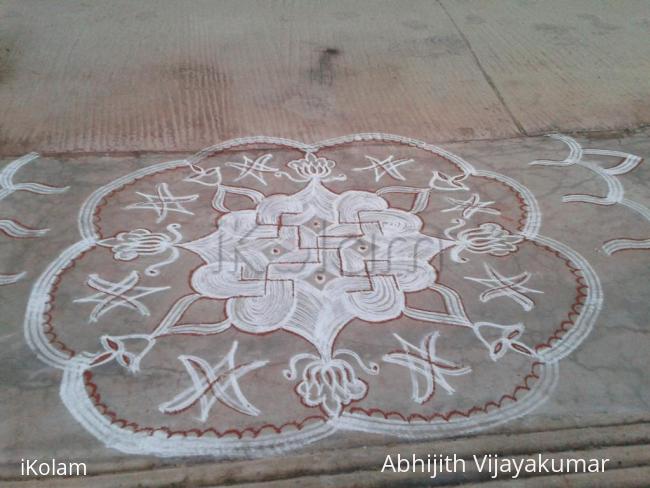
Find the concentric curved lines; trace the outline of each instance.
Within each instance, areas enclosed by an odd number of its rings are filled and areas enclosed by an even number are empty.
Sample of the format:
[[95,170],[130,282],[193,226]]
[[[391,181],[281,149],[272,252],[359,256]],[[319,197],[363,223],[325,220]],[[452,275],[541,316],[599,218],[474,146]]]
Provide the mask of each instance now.
[[50,229],[34,229],[26,227],[16,221],[7,219],[0,220],[0,231],[11,237],[20,238],[34,238],[44,236]]
[[281,433],[249,439],[204,437],[185,437],[178,436],[170,437],[164,432],[156,432],[151,435],[147,432],[135,433],[122,428],[119,424],[113,423],[96,409],[88,395],[83,378],[88,363],[80,357],[69,361],[64,371],[60,392],[62,400],[73,416],[88,432],[104,442],[107,446],[127,453],[156,455],[161,457],[208,455],[229,458],[241,456],[259,456],[276,454],[302,447],[332,434],[337,429],[334,422],[317,423],[306,426],[299,430],[291,430]]
[[614,239],[606,242],[602,247],[603,251],[608,255],[611,255],[617,252],[625,250],[643,250],[650,249],[650,239],[631,239],[621,238],[619,239]]
[[[588,169],[602,178],[607,186],[607,195],[599,196],[584,194],[570,194],[562,197],[563,202],[577,202],[598,205],[612,205],[619,204],[631,209],[648,222],[650,222],[650,209],[643,205],[625,198],[625,190],[623,184],[616,178],[633,170],[644,160],[638,156],[620,151],[597,149],[583,149],[575,139],[561,134],[550,134],[549,137],[562,141],[569,147],[569,154],[563,161],[543,160],[537,160],[530,163],[530,165],[559,166],[578,165]],[[650,239],[634,239],[618,238],[607,241],[602,247],[607,256],[619,251],[638,249],[649,249],[648,243]],[[604,168],[593,162],[582,159],[588,155],[617,157],[623,160],[611,168]]]
[[531,165],[558,166],[567,166],[575,164],[582,160],[583,154],[583,149],[577,141],[571,137],[560,134],[549,134],[547,137],[562,141],[569,147],[569,154],[563,161],[551,160],[536,160],[528,164]]
[[38,158],[39,154],[35,152],[32,152],[17,159],[8,164],[0,173],[0,201],[2,200],[15,191],[15,187],[13,181],[14,176],[18,170],[31,161]]
[[604,169],[605,172],[611,175],[620,175],[625,174],[635,169],[643,160],[641,157],[620,151],[595,149],[585,149],[582,154],[616,157],[623,159],[623,161],[614,167]]
[[395,142],[412,146],[428,151],[446,158],[455,164],[466,174],[474,174],[475,170],[473,166],[462,158],[437,146],[429,144],[420,140],[405,137],[397,135],[381,133],[359,133],[326,140],[314,144],[314,147],[321,148],[333,146],[346,143],[377,140],[375,141]]
[[466,417],[456,416],[453,422],[441,419],[428,422],[417,422],[411,423],[404,420],[370,416],[358,413],[343,413],[338,422],[339,428],[348,430],[393,435],[406,438],[419,439],[425,438],[432,439],[452,434],[457,435],[463,435],[476,431],[499,425],[525,415],[539,407],[550,395],[555,388],[559,377],[559,369],[557,361],[540,365],[539,377],[529,392],[524,396],[502,407],[483,414],[470,415]]
[[537,353],[540,359],[549,362],[558,361],[570,354],[584,339],[590,332],[597,317],[603,305],[603,293],[600,281],[590,264],[579,254],[564,244],[548,237],[537,236],[535,240],[540,243],[558,251],[572,262],[575,267],[582,273],[587,289],[585,300],[573,326],[549,349],[545,349]]
[[107,196],[113,191],[121,187],[126,184],[143,177],[149,175],[186,164],[186,160],[172,160],[174,161],[165,162],[146,167],[119,178],[93,192],[84,203],[81,208],[78,219],[78,226],[81,237],[86,240],[89,239],[95,241],[99,238],[99,234],[95,230],[93,222],[94,213],[101,200]]
[[562,202],[579,202],[590,203],[600,205],[612,205],[621,202],[624,196],[624,188],[622,184],[618,179],[596,164],[585,161],[580,161],[577,164],[590,170],[600,176],[605,182],[607,186],[607,194],[603,197],[581,194],[571,194],[567,195],[562,198]]
[[[271,137],[251,137],[235,139],[211,146],[186,159],[163,162],[139,170],[117,179],[93,192],[83,204],[78,217],[78,224],[81,240],[61,253],[38,278],[32,289],[25,316],[25,338],[42,362],[64,370],[60,393],[62,400],[73,416],[85,429],[108,446],[124,452],[165,456],[214,455],[226,458],[242,456],[261,456],[295,449],[328,436],[340,429],[418,438],[433,438],[452,434],[457,435],[500,424],[530,412],[548,397],[557,381],[559,360],[574,350],[590,331],[602,305],[602,292],[598,278],[585,260],[564,244],[539,235],[541,213],[536,199],[525,186],[506,176],[489,171],[479,171],[461,158],[438,147],[417,140],[389,134],[367,133],[340,137],[312,144]],[[564,257],[581,272],[587,289],[585,299],[571,328],[547,349],[540,351],[538,359],[544,363],[535,367],[534,384],[519,390],[516,400],[499,402],[498,408],[473,412],[469,415],[453,415],[448,419],[437,418],[428,422],[413,422],[346,412],[322,422],[301,424],[298,429],[270,430],[254,437],[169,435],[165,432],[145,428],[133,431],[123,427],[99,408],[87,389],[84,377],[91,366],[92,357],[85,353],[74,355],[58,349],[47,328],[51,294],[62,272],[78,257],[95,246],[100,238],[93,221],[98,206],[114,191],[140,178],[185,165],[196,171],[194,165],[215,152],[251,144],[272,144],[311,153],[323,148],[358,141],[382,141],[409,145],[443,157],[454,164],[466,175],[484,176],[498,180],[513,189],[527,208],[526,221],[520,231],[521,235],[548,247]],[[387,277],[377,277],[373,292],[354,297],[364,302],[356,305],[373,313],[383,312],[387,321],[406,308],[405,315],[421,320],[446,323],[457,326],[472,327],[457,293],[435,282],[429,287],[440,294],[445,301],[447,314],[409,308],[392,302],[390,288],[396,285]],[[214,324],[178,324],[183,312],[199,298],[196,293],[181,298],[168,314],[158,331],[160,337],[175,334],[205,334],[221,332],[230,326],[230,319]],[[308,340],[320,351],[330,351],[335,337],[349,320],[344,309],[339,317],[333,314],[332,333],[318,342],[311,341],[313,334],[294,325],[286,329]],[[260,301],[250,315],[256,317],[268,309],[278,316],[284,314],[281,303],[267,304]],[[583,153],[579,145],[570,145],[570,156],[563,162],[551,162],[560,165],[573,164],[581,160]],[[230,307],[225,315],[230,318],[240,312]],[[301,310],[289,310],[291,318],[299,317]],[[258,333],[265,328],[251,328],[250,332]],[[261,192],[250,199],[263,198]],[[635,164],[628,162],[626,167],[633,168]]]
[[13,178],[18,170],[30,162],[39,157],[38,153],[32,152],[8,164],[0,173],[0,201],[16,191],[26,191],[44,195],[62,193],[68,190],[70,187],[53,187],[53,186],[30,182],[20,183],[14,183]]
[[0,285],[6,285],[15,283],[22,279],[26,274],[24,270],[23,272],[15,274],[10,274],[6,275],[4,274],[0,274]]
[[316,150],[317,145],[310,145],[298,141],[282,138],[262,136],[250,136],[252,137],[237,138],[207,147],[187,158],[186,163],[192,166],[196,165],[202,160],[212,154],[218,152],[235,147],[250,144],[268,144],[289,147],[301,150],[307,152]]
[[27,304],[24,324],[25,330],[25,337],[28,344],[35,352],[40,359],[47,364],[57,368],[65,368],[69,361],[69,355],[54,347],[45,333],[44,326],[45,316],[49,307],[50,295],[53,285],[60,274],[71,261],[93,246],[94,241],[86,239],[78,242],[62,252],[60,256],[51,263],[41,275],[34,284]]
[[[28,182],[24,183],[14,183],[13,179],[18,170],[30,162],[39,157],[38,153],[32,152],[13,161],[3,168],[0,172],[0,202],[16,191],[25,191],[38,194],[51,194],[66,192],[69,187],[59,188],[41,184]],[[0,222],[0,231],[10,237],[17,238],[34,238],[41,237],[47,233],[50,229],[34,229],[27,227],[12,219],[2,219]],[[0,285],[7,285],[15,283],[25,276],[26,272],[8,275],[0,275]]]
[[511,187],[522,197],[527,208],[525,227],[519,232],[524,236],[530,238],[534,238],[538,233],[541,226],[542,216],[538,203],[536,199],[529,189],[514,179],[498,173],[490,171],[479,170],[474,173],[478,176],[484,176],[493,178]]
[[632,210],[637,213],[642,217],[650,222],[650,209],[647,207],[637,202],[626,199],[622,199],[619,203],[624,206]]

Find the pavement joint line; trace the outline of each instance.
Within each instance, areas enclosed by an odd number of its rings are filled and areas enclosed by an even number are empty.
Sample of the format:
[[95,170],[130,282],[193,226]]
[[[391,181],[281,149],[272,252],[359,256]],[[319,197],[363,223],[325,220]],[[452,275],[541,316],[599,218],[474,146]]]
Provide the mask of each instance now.
[[[488,488],[493,487],[508,487],[523,486],[518,484],[518,480],[488,480],[490,481],[479,482],[468,485],[452,484],[440,485],[440,488],[445,488],[455,486],[465,486],[468,488],[479,486]],[[562,481],[564,483],[554,486],[574,486],[567,484],[567,478],[573,480],[590,477],[591,473],[573,473],[571,474],[564,474],[550,475],[545,477],[546,480],[551,481],[555,479]],[[628,473],[635,473],[642,470],[650,476],[650,467],[642,466],[629,466],[631,467],[622,468],[610,471],[618,471],[620,476],[620,471],[624,471]],[[623,486],[643,486],[636,483],[632,485],[626,484]],[[589,485],[582,484],[578,486],[591,486]],[[603,486],[605,485],[599,484],[596,486]],[[541,477],[537,477],[538,481]]]
[[[263,480],[236,482],[234,483],[222,482],[217,486],[226,486],[235,487],[240,486],[244,487],[262,482],[287,481],[308,477],[335,476],[355,473],[359,473],[359,478],[364,478],[363,473],[377,473],[377,466],[373,465],[375,469],[363,469],[364,467],[360,466],[361,469],[339,469],[329,472],[311,472],[305,475],[274,478],[267,478]],[[595,449],[576,449],[553,452],[544,451],[540,454],[559,454],[566,453],[597,452],[602,449],[597,448]],[[618,469],[626,469],[638,467],[650,466],[650,463],[640,462],[618,467],[615,464],[607,470],[612,471]],[[543,473],[525,473],[527,476],[521,476],[520,479],[528,479],[548,476]],[[529,453],[511,455],[505,454],[503,455],[499,454],[499,458],[517,458]],[[482,483],[491,482],[492,480],[487,479],[483,480],[474,480],[473,483]],[[644,443],[640,444],[632,444],[629,446],[643,446],[650,447],[650,444]],[[442,487],[460,485],[461,483],[438,485]],[[215,485],[206,485],[196,484],[197,487],[208,488]],[[626,446],[603,446],[603,449],[614,447],[628,447]],[[461,457],[467,461],[472,457]],[[398,483],[390,486],[402,486]]]
[[[515,449],[511,448],[505,451],[495,451],[488,446],[484,448],[479,448],[474,454],[496,453],[501,457],[515,457],[540,452],[544,454],[556,454],[566,452],[577,452],[610,448],[620,448],[638,446],[650,446],[650,436],[642,439],[636,439],[631,442],[622,440],[611,443],[608,438],[596,445],[593,440],[585,443],[540,450],[524,445],[523,449]],[[95,478],[114,475],[131,475],[139,473],[156,472],[174,472],[189,469],[193,466],[207,468],[211,466],[238,465],[247,465],[274,459],[256,459],[214,462],[194,463],[190,465],[185,465],[180,462],[175,464],[120,470],[105,470],[89,474],[84,478]],[[337,466],[307,471],[296,469],[281,473],[277,477],[272,475],[268,476],[260,481],[269,481],[288,480],[308,476],[325,476],[358,472],[369,472],[377,470],[364,469],[375,465],[374,460],[361,461],[357,465],[344,468]],[[572,428],[509,434],[495,434],[486,436],[470,437],[464,437],[446,440],[449,443],[471,441],[475,440],[535,436],[541,433],[549,433],[565,431],[577,431],[587,429],[593,431],[608,428],[629,428],[650,424],[650,422],[638,422],[627,424],[616,424],[605,426]],[[351,453],[362,450],[370,450],[401,451],[410,447],[422,448],[424,444],[434,443],[435,441],[427,442],[405,443],[390,445],[352,447],[342,450]],[[257,482],[244,479],[229,483],[227,479],[219,482],[225,486],[232,486],[249,484]],[[0,477],[0,481],[28,481],[18,477]],[[318,452],[313,453],[299,454],[295,458],[316,456]],[[465,459],[471,458],[470,454],[459,456]]]
[[[217,481],[218,485],[208,479],[194,481],[185,477],[179,486],[178,481],[172,481],[168,484],[159,484],[145,485],[157,488],[181,486],[189,486],[206,488],[215,486],[232,487],[262,486],[266,483],[275,483],[285,481],[299,481],[303,479],[327,478],[334,479],[355,473],[358,479],[369,479],[378,472],[375,465],[373,469],[339,469],[329,472],[302,472],[296,471],[294,475],[281,477],[269,477],[261,479],[228,482],[227,479]],[[554,477],[579,476],[589,476],[591,473],[522,473],[518,480],[548,479]],[[622,464],[613,463],[607,470],[608,472],[650,467],[650,463],[643,460],[637,461],[624,460]],[[606,452],[616,448],[629,446],[604,446],[590,449],[571,449],[554,453],[541,453],[543,454],[580,453],[584,452],[595,454],[596,458],[598,453]],[[442,487],[457,486],[466,481],[474,485],[482,485],[496,481],[488,478],[478,478],[437,485]],[[44,485],[52,479],[44,478],[18,479],[5,480],[9,482],[19,482],[17,484]],[[414,479],[389,480],[380,486],[420,486]],[[82,479],[102,478],[106,479],[114,475],[118,476],[132,473],[115,472],[98,475],[88,475]],[[500,455],[501,458],[518,458],[526,455],[518,454],[516,455]],[[628,447],[641,446],[650,447],[650,444],[633,444]],[[74,480],[76,478],[66,477],[56,481]],[[404,476],[420,475],[420,473],[410,473],[403,473]],[[118,486],[141,486],[138,484],[121,484]],[[516,481],[510,479],[506,480],[496,480],[502,483]],[[465,473],[475,474],[477,472],[473,470]],[[184,469],[191,469],[191,466],[185,466]],[[129,478],[121,481],[130,482]],[[464,457],[465,461],[470,457]]]
[[[533,133],[521,134],[505,137],[496,137],[461,139],[448,139],[431,142],[437,145],[474,143],[487,142],[485,143],[517,141],[527,139],[541,138],[553,133],[561,133],[572,136],[594,139],[620,139],[634,136],[650,129],[650,124],[645,124],[634,127],[615,129],[567,129],[555,128]],[[37,151],[41,158],[56,158],[77,159],[86,157],[99,158],[103,157],[112,158],[128,157],[139,158],[164,156],[177,157],[183,157],[191,155],[203,149],[203,147],[197,149],[165,150],[83,151]],[[9,159],[22,157],[27,151],[16,153],[0,153],[0,159]],[[260,145],[259,150],[269,150],[279,147],[274,145]],[[245,152],[249,149],[231,148],[227,152],[232,153]],[[323,140],[335,137],[324,137]]]
[[515,116],[502,95],[491,76],[485,70],[478,56],[474,50],[468,38],[444,5],[441,0],[437,0],[437,2],[464,41],[472,56],[477,66],[488,84],[507,113],[521,135],[528,135],[527,131]]
[[[463,486],[468,488],[475,487],[513,487],[525,486],[520,483],[528,483],[542,480],[547,483],[555,479],[560,480],[564,480],[568,477],[572,479],[593,477],[593,473],[568,473],[540,474],[526,473],[528,476],[521,476],[516,479],[484,479],[472,480],[468,482],[460,481],[437,485],[424,484],[415,480],[409,479],[383,483],[379,485],[375,484],[371,485],[359,485],[359,488],[366,486],[371,486],[375,488],[378,486],[394,488],[419,487],[424,487],[435,486],[439,488],[446,488]],[[622,467],[610,468],[606,472],[618,472],[631,472],[646,468],[650,469],[650,466],[645,464],[632,464]],[[264,480],[257,483],[251,483],[235,485],[193,485],[202,488],[215,488],[227,486],[235,487],[238,486],[244,487],[253,485],[256,488],[263,488],[268,481]],[[375,472],[361,471],[358,476],[363,477],[363,473],[370,474]],[[273,483],[280,480],[269,480],[269,483]],[[560,486],[572,486],[574,485],[563,484]],[[642,486],[635,483],[633,486]],[[629,485],[617,485],[620,486],[631,486]],[[604,486],[600,484],[596,486]]]

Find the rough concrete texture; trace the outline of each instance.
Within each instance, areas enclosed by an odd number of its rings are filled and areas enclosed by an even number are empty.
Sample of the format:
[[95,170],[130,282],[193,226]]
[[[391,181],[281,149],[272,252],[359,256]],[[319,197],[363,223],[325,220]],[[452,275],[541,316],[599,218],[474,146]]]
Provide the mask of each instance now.
[[[94,486],[444,486],[464,482],[472,486],[647,486],[650,409],[647,375],[650,258],[649,129],[648,8],[644,2],[441,2],[147,2],[0,2],[0,386],[0,478],[4,486],[87,486],[88,479],[20,478],[20,458],[52,458],[87,462]],[[495,480],[475,470],[430,480],[420,473],[380,474],[385,455],[413,453],[498,454],[516,459],[540,453],[547,457],[611,458],[612,464],[604,474],[531,475],[520,481]],[[539,135],[553,131],[573,135],[551,138]],[[368,131],[364,136],[324,139]]]
[[497,2],[329,2],[325,5],[313,2],[197,1],[150,1],[101,3],[77,1],[4,1],[0,3],[0,153],[12,155],[30,151],[191,151],[234,137],[268,133],[311,142],[348,133],[375,131],[402,134],[434,142],[503,137],[552,131],[629,129],[650,123],[650,81],[648,73],[650,16],[646,2],[626,0],[617,2],[571,1],[526,2],[513,0]]
[[[272,456],[277,449],[304,452],[391,444],[402,439],[425,439],[462,435],[500,423],[497,432],[515,433],[630,424],[635,432],[648,420],[648,396],[644,388],[647,308],[643,300],[648,276],[647,249],[611,249],[612,241],[626,245],[647,239],[648,222],[623,203],[608,205],[561,201],[569,193],[606,196],[608,183],[583,161],[563,166],[529,165],[534,161],[562,161],[570,155],[566,143],[547,138],[455,144],[445,148],[473,165],[475,174],[452,183],[453,165],[445,157],[384,138],[367,142],[345,141],[317,150],[316,155],[336,164],[311,183],[291,181],[305,176],[287,162],[300,160],[300,151],[263,143],[210,153],[191,167],[185,158],[161,168],[161,158],[39,158],[24,165],[13,182],[43,182],[70,190],[45,196],[16,190],[2,216],[33,228],[50,227],[47,237],[3,241],[2,256],[7,272],[28,271],[20,281],[3,287],[2,315],[6,318],[4,381],[7,386],[2,424],[7,470],[23,456],[47,456],[56,445],[57,456],[87,460],[93,466],[153,466],[170,461],[126,458],[118,450],[168,456],[175,454],[224,457]],[[315,185],[346,197],[379,193],[392,209],[373,213],[371,203],[359,203],[360,234],[334,224],[318,212],[306,217],[284,196],[254,204],[250,194],[230,193],[232,188],[290,195]],[[620,152],[586,155],[598,167],[636,169],[612,179],[624,189],[624,201],[647,206],[648,169],[631,155],[648,153],[647,131],[624,139],[576,140],[587,154],[591,148]],[[420,242],[431,254],[437,292],[417,288],[417,259],[408,275],[401,275],[399,259],[411,252],[407,246],[386,257],[381,239],[371,239],[377,218],[383,223],[383,237],[398,229],[393,246],[413,235],[399,223],[409,215],[421,218]],[[311,268],[304,250],[312,232],[324,236],[316,248],[351,249],[336,238],[343,234],[360,253],[375,251],[363,261],[388,260],[387,268],[351,269],[351,264]],[[260,226],[240,248],[242,263],[233,271],[231,259],[215,260],[218,253],[228,254],[228,243],[215,238],[229,225],[223,217],[237,218],[255,208]],[[362,280],[345,296],[367,296],[369,312],[345,304],[332,312],[333,283],[341,279]],[[483,249],[453,229],[463,216],[472,232],[496,224],[506,233]],[[177,252],[157,242],[146,254],[135,229],[146,229],[159,236],[183,235]],[[335,369],[335,362],[353,376],[329,389],[312,372],[315,363]],[[413,160],[375,178],[365,155],[394,155],[393,161]],[[280,432],[264,426],[304,421],[339,427],[310,436],[302,424]],[[274,206],[298,216],[302,224],[263,224]],[[260,285],[259,293],[273,299],[262,303],[262,315],[248,307],[249,281]],[[238,164],[272,155],[264,164],[287,172],[242,169]],[[379,275],[391,275],[401,286],[383,288],[380,302],[369,290],[382,286]],[[430,195],[422,212],[413,208],[413,189],[423,188]],[[158,172],[109,186],[116,178],[150,167]],[[325,294],[314,313],[303,300],[321,286]],[[281,263],[255,271],[254,245],[272,262]],[[175,203],[148,205],[165,184]],[[171,321],[172,311],[188,296],[202,297]],[[238,389],[208,390],[220,378],[233,378]],[[220,188],[225,188],[224,211],[218,213],[210,202]],[[555,451],[537,434],[520,444]],[[293,378],[287,377],[292,359],[310,353]],[[358,420],[379,407],[386,424]],[[184,358],[191,357],[200,381],[192,386]],[[41,359],[25,344],[20,324],[29,298],[25,334]],[[200,337],[174,332],[173,327],[193,324]],[[326,388],[320,401],[298,383]],[[286,279],[294,290],[285,308],[281,286]],[[207,169],[221,167],[219,185],[214,186]],[[621,468],[639,465],[635,457],[625,465],[628,454],[619,452]],[[130,237],[137,257],[120,255]],[[282,302],[279,319],[263,320],[275,311],[274,301]],[[502,280],[529,274],[520,287]],[[332,320],[343,316],[346,326],[339,334]],[[153,427],[168,432],[150,444]],[[86,385],[75,391],[73,378],[79,373]],[[227,290],[218,291],[227,277],[236,276]],[[417,359],[428,361],[439,369],[423,369]],[[416,362],[394,360],[407,351]],[[488,276],[490,268],[501,275],[501,283]],[[241,376],[228,376],[239,368],[251,368]],[[412,310],[428,310],[437,316],[420,316]],[[575,448],[567,441],[558,448],[568,452]],[[339,223],[348,214],[341,201]],[[359,380],[367,390],[355,397]],[[336,278],[343,270],[357,278]],[[533,198],[512,181],[524,183]],[[462,327],[463,316],[475,325]],[[232,353],[233,364],[220,362]],[[459,296],[445,299],[445,289]],[[596,441],[578,447],[604,446]],[[128,425],[138,425],[136,438]],[[497,289],[496,297],[481,293]],[[648,442],[644,434],[634,445]]]

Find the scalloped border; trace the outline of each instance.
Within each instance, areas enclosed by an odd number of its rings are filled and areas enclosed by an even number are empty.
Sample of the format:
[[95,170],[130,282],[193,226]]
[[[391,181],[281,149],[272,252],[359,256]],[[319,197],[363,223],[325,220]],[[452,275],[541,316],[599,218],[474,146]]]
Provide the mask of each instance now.
[[[214,455],[224,457],[255,456],[295,449],[328,436],[339,429],[387,434],[420,439],[462,434],[500,424],[527,413],[543,402],[556,384],[558,376],[558,361],[574,350],[589,333],[602,306],[602,292],[599,279],[587,261],[566,245],[538,234],[541,223],[541,214],[535,198],[525,186],[506,176],[489,171],[477,171],[471,164],[439,147],[417,140],[389,134],[368,133],[349,135],[312,144],[264,136],[234,139],[207,148],[184,160],[174,160],[149,166],[116,179],[93,192],[81,207],[78,222],[82,239],[64,251],[46,269],[34,284],[25,315],[25,333],[28,344],[45,363],[64,370],[60,393],[63,401],[73,416],[92,434],[107,445],[125,452],[166,456],[193,455]],[[451,415],[442,421],[414,422],[347,412],[340,417],[308,425],[301,423],[294,431],[283,431],[283,425],[279,433],[259,436],[253,439],[210,438],[203,436],[176,436],[172,433],[147,429],[137,432],[128,429],[121,423],[100,412],[88,391],[85,378],[89,358],[83,353],[72,357],[66,351],[55,348],[45,318],[49,317],[51,292],[61,274],[78,257],[92,248],[100,237],[94,225],[95,211],[105,197],[117,189],[146,176],[188,164],[194,164],[213,153],[244,145],[259,144],[272,144],[305,151],[316,151],[323,148],[363,141],[374,141],[404,144],[426,150],[453,163],[465,174],[496,179],[514,190],[520,200],[520,206],[528,211],[524,222],[520,222],[520,234],[564,256],[567,264],[581,272],[584,282],[578,289],[587,288],[580,312],[573,308],[568,320],[573,325],[567,330],[564,322],[561,327],[562,334],[553,345],[541,352],[543,362],[534,363],[532,371],[512,393],[463,415]],[[519,391],[529,391],[523,398],[516,398]],[[527,382],[532,378],[537,378],[532,389]],[[498,409],[487,412],[492,402]],[[501,407],[505,399],[513,402]],[[475,416],[476,411],[484,411],[483,415]]]

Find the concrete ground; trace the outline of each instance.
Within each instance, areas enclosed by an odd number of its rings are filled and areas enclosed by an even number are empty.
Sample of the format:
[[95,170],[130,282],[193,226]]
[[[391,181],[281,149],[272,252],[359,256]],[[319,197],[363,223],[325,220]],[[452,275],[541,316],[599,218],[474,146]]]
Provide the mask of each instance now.
[[[650,258],[650,171],[643,159],[650,155],[650,10],[644,1],[234,2],[88,2],[0,1],[0,385],[0,476],[3,486],[441,486],[649,486],[650,400],[647,377]],[[380,473],[387,454],[499,455],[504,458],[610,458],[605,473],[503,475],[495,480],[473,468],[431,479],[421,473]],[[20,476],[23,458],[87,462],[89,478]]]

